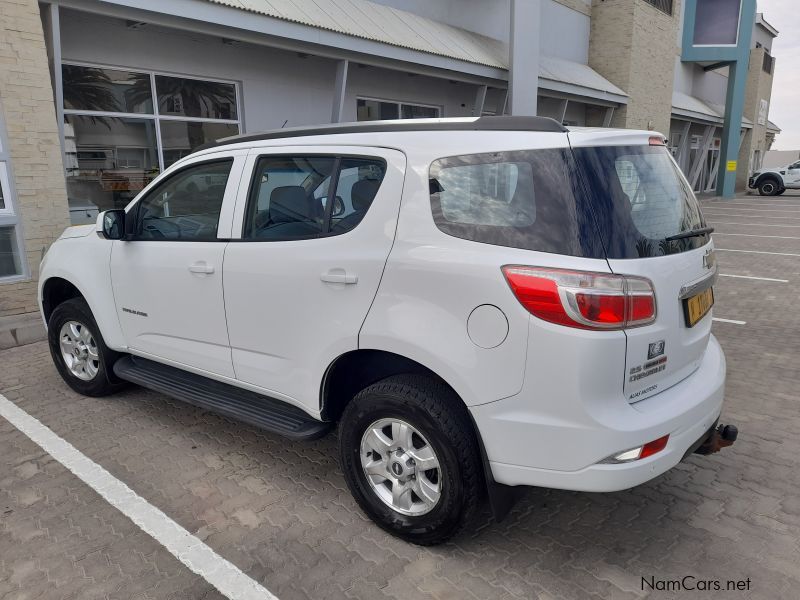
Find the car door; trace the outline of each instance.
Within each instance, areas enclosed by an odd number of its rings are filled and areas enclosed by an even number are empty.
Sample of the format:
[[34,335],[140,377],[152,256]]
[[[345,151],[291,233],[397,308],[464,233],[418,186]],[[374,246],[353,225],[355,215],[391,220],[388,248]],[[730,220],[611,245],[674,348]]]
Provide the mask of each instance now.
[[125,240],[114,242],[111,261],[111,277],[117,312],[129,348],[134,353],[208,374],[234,378],[225,318],[222,282],[223,257],[229,236],[239,182],[246,159],[246,151],[200,157],[167,174],[129,207],[126,216],[128,234]]
[[784,177],[784,185],[788,188],[800,188],[800,162],[796,162],[788,166],[786,173]]
[[406,165],[405,156],[396,150],[369,148],[294,147],[252,152],[245,172],[250,174],[249,192],[243,182],[234,222],[239,224],[242,239],[231,243],[226,252],[224,270],[224,292],[233,363],[237,379],[302,406],[311,412],[318,411],[320,382],[329,364],[339,355],[358,348],[358,333],[374,298],[394,238]]

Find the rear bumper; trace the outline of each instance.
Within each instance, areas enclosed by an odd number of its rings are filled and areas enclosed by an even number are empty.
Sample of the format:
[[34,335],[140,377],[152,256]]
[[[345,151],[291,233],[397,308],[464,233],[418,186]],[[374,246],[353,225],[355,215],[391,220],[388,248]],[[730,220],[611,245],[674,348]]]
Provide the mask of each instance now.
[[[717,341],[711,336],[706,353],[698,370],[686,379],[661,393],[635,404],[616,407],[601,415],[584,415],[577,420],[568,406],[563,419],[553,414],[542,415],[520,396],[472,408],[473,417],[481,433],[494,479],[501,484],[536,486],[582,491],[605,492],[627,489],[645,482],[665,472],[679,463],[698,440],[703,439],[720,416],[723,401],[726,368],[724,355]],[[598,464],[604,458],[659,438],[669,433],[668,443],[664,450],[648,458],[624,464]],[[564,469],[564,464],[584,462],[576,468]],[[514,462],[506,459],[510,456],[518,457]],[[513,446],[514,453],[508,453],[508,446]],[[566,397],[557,401],[566,404]]]

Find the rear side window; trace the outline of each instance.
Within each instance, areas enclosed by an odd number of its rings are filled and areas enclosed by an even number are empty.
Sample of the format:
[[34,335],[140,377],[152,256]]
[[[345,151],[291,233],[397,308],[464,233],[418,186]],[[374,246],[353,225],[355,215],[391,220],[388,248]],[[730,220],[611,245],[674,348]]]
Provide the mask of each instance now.
[[569,149],[547,149],[467,155],[438,159],[431,164],[429,180],[433,218],[438,228],[449,235],[481,243],[576,256],[602,258],[604,254],[593,223],[590,210],[578,192],[574,165]]
[[608,146],[601,147],[575,148],[575,157],[586,183],[587,193],[591,195],[600,234],[606,247],[609,258],[634,258],[660,256],[686,251],[703,246],[710,240],[708,235],[674,240],[673,236],[706,226],[697,199],[664,146]]

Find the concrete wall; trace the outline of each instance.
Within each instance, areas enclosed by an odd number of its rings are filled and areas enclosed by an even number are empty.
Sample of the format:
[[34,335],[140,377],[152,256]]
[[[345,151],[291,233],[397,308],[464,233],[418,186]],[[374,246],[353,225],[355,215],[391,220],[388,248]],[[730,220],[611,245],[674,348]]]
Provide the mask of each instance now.
[[10,167],[16,190],[16,206],[24,234],[24,255],[31,279],[23,282],[0,284],[0,317],[37,311],[36,280],[43,249],[51,244],[69,224],[65,184],[48,62],[38,4],[35,0],[4,0],[0,5],[0,107],[7,130],[10,153]]

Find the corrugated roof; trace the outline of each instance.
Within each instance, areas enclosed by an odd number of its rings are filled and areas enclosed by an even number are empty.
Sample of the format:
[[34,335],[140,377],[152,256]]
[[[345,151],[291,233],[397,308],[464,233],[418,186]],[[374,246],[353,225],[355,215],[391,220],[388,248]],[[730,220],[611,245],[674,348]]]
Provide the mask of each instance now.
[[[721,124],[724,120],[725,110],[725,106],[705,101],[693,96],[677,91],[673,91],[672,102],[673,106],[673,110],[677,110],[696,114],[700,116],[705,116],[707,119]],[[753,122],[746,117],[742,117],[742,126],[748,128],[752,128]]]
[[387,44],[492,67],[508,68],[508,47],[501,41],[387,6],[363,0],[206,0],[211,2],[271,17]]
[[557,58],[540,55],[539,74],[542,78],[606,92],[622,96],[628,96],[625,92],[603,77],[587,65]]

